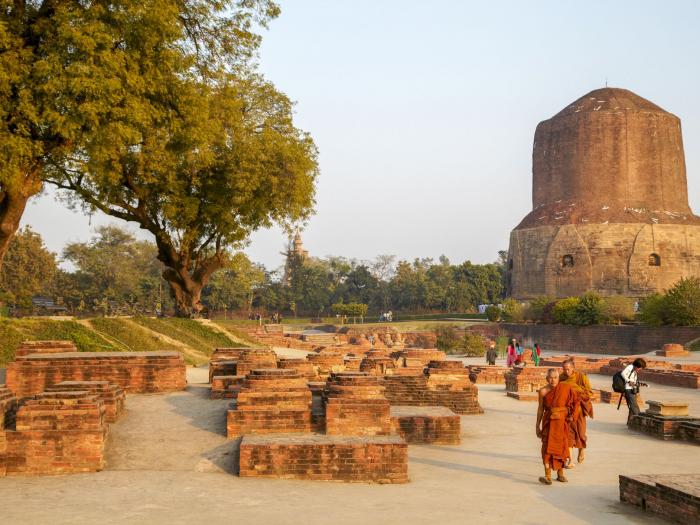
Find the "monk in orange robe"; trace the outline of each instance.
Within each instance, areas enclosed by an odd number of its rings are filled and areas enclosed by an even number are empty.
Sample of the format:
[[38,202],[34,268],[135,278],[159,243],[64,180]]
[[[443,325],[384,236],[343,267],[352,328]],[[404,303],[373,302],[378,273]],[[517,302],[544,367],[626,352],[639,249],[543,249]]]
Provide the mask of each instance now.
[[[572,423],[570,429],[570,447],[574,447],[578,449],[578,454],[577,459],[578,463],[583,463],[585,458],[585,449],[587,445],[587,431],[586,418],[589,417],[593,418],[593,407],[592,403],[593,393],[589,380],[586,374],[575,370],[575,364],[573,359],[568,359],[562,363],[563,372],[560,376],[560,382],[569,384],[575,389],[579,399],[579,405],[572,417]],[[573,468],[571,461],[566,468]]]
[[567,460],[570,456],[569,439],[571,417],[579,402],[576,392],[569,384],[559,382],[559,375],[556,369],[549,369],[547,375],[547,385],[539,390],[539,402],[536,427],[536,434],[542,441],[541,451],[546,476],[538,478],[541,483],[552,485],[551,471],[555,470],[557,474],[557,481],[564,482],[568,481],[563,470]]

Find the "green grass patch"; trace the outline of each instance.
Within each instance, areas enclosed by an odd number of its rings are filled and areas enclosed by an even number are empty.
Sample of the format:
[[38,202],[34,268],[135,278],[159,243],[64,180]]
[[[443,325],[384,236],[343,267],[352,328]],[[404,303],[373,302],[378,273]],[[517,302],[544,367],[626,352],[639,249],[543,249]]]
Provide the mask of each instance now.
[[164,349],[164,344],[155,335],[140,327],[136,326],[127,319],[99,317],[88,320],[90,324],[97,331],[107,336],[116,340],[118,344],[125,346],[127,350],[136,351],[155,351]]
[[217,331],[193,319],[171,318],[134,317],[134,321],[154,331],[181,342],[206,355],[210,355],[216,347],[226,347],[241,346],[237,343],[224,334]]
[[[243,330],[242,331],[241,326],[256,326],[258,321],[248,321],[246,320],[242,322],[238,320],[216,320],[214,322],[248,345],[253,346],[258,346],[261,344],[250,336]],[[236,345],[240,345],[242,343],[233,343]]]
[[75,321],[65,321],[34,319],[0,319],[0,364],[6,364],[14,359],[15,351],[21,342],[27,340],[72,340],[79,351],[115,351],[124,350],[119,345],[108,342],[87,327]]

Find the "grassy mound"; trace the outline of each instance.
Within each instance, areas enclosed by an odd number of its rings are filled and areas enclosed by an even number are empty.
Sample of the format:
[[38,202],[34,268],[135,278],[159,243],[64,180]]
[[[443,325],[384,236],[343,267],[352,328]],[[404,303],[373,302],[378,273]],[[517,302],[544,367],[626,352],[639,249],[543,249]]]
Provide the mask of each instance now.
[[29,340],[72,340],[80,351],[114,351],[125,350],[120,345],[106,340],[89,328],[75,321],[64,321],[36,319],[0,319],[0,365],[4,365],[14,359],[15,350],[22,341]]
[[98,332],[112,339],[126,350],[135,351],[154,351],[166,349],[163,344],[155,334],[136,325],[127,318],[93,318],[88,321],[91,326]]
[[134,317],[133,321],[151,330],[181,342],[198,351],[208,356],[218,347],[224,347],[241,346],[237,343],[225,335],[196,321],[191,319],[168,318]]
[[248,335],[241,327],[246,325],[250,325],[254,326],[257,325],[257,321],[248,321],[226,320],[215,320],[214,323],[220,326],[237,338],[249,345],[255,346],[259,346],[260,343]]

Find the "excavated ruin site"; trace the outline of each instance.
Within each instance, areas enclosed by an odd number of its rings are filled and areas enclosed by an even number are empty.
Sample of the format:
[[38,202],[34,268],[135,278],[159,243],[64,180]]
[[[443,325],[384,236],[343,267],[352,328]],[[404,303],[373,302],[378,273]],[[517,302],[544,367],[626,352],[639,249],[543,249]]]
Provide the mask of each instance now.
[[420,521],[435,523],[498,523],[515,519],[523,524],[562,519],[569,523],[651,523],[662,518],[688,523],[700,521],[700,391],[700,364],[672,345],[660,349],[641,379],[653,385],[638,398],[647,411],[626,424],[626,407],[616,411],[618,396],[610,390],[610,378],[630,357],[575,356],[577,368],[588,373],[595,389],[596,417],[590,421],[587,461],[569,472],[570,483],[547,487],[538,482],[541,464],[539,439],[535,435],[536,396],[549,367],[560,367],[566,356],[546,354],[537,368],[526,350],[524,367],[485,366],[481,358],[454,359],[435,349],[418,347],[412,337],[390,332],[311,338],[270,327],[251,332],[260,347],[216,348],[207,367],[187,368],[178,352],[124,353],[82,353],[65,340],[22,343],[7,371],[7,384],[0,387],[0,493],[3,523],[211,523],[235,522],[288,523],[400,523]]

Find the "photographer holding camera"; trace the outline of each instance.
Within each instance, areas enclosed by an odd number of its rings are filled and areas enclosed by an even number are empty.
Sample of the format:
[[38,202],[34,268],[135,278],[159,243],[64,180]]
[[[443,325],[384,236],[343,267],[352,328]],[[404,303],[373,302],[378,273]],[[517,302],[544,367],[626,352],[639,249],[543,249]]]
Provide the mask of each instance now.
[[638,378],[638,371],[647,367],[645,360],[641,358],[637,358],[629,365],[621,371],[621,375],[625,382],[624,396],[629,410],[628,419],[633,415],[637,415],[641,412],[638,406],[636,397],[639,392],[640,386],[647,386],[645,383],[641,383]]

